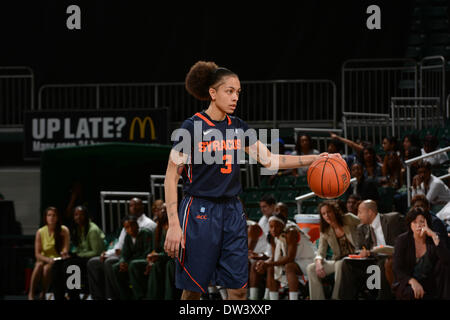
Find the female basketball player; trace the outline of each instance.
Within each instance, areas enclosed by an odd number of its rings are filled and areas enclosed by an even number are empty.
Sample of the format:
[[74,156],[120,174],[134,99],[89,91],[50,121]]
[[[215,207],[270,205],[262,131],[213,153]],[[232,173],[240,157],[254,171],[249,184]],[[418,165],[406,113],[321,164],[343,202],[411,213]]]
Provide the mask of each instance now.
[[[245,132],[249,127],[244,121],[231,115],[236,109],[241,88],[238,76],[228,69],[220,68],[213,62],[200,61],[192,66],[186,77],[185,85],[188,92],[200,100],[209,100],[209,107],[184,121],[181,127],[191,134],[191,152],[172,149],[168,163],[165,179],[165,197],[169,222],[169,226],[164,247],[169,256],[177,257],[176,270],[176,286],[183,290],[182,299],[199,299],[211,283],[228,288],[228,299],[245,299],[248,274],[248,252],[246,220],[241,203],[237,197],[241,190],[238,153],[241,148],[266,168],[291,169],[309,165],[321,156],[341,158],[339,154],[330,154],[295,156],[272,154],[261,141],[246,141],[244,147],[239,141],[226,139],[211,141],[203,138],[214,130],[219,131],[225,138],[227,129],[241,129]],[[223,157],[224,163],[207,164],[203,162],[199,164],[192,159],[194,151],[206,155],[214,157],[217,152],[226,152]],[[181,174],[183,178],[185,196],[177,211],[177,185]],[[194,145],[194,126],[202,125],[198,144]],[[174,147],[178,145],[181,141],[175,141]]]

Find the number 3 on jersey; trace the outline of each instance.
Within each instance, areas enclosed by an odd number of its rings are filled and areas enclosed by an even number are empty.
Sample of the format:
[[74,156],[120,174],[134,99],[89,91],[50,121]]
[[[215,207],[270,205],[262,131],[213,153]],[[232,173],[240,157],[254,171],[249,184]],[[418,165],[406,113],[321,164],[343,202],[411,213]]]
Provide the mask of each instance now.
[[224,155],[222,159],[223,160],[225,160],[225,166],[227,167],[220,169],[221,173],[226,174],[230,174],[232,171],[232,155]]

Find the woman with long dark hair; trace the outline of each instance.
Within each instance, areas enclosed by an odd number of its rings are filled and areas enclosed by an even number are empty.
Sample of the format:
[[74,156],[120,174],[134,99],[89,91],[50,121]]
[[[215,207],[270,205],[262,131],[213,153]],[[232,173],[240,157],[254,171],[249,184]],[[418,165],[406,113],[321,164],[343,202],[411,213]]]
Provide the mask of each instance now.
[[[321,280],[331,273],[335,273],[335,282],[332,295],[332,299],[338,299],[341,276],[342,259],[346,256],[355,252],[357,237],[357,227],[360,222],[359,218],[351,213],[344,214],[336,201],[324,201],[319,204],[318,210],[320,213],[320,234],[318,251],[313,263],[307,266],[307,271],[309,282],[310,300],[324,300],[325,296]],[[333,253],[331,260],[326,260],[327,251],[330,246]]]
[[70,236],[69,229],[65,226],[61,224],[61,218],[58,210],[54,207],[49,207],[44,210],[43,220],[45,225],[36,232],[35,239],[35,254],[36,262],[32,274],[30,287],[28,295],[28,300],[34,300],[34,296],[37,284],[41,281],[41,292],[39,296],[40,299],[44,299],[45,295],[49,288],[51,281],[52,268],[56,259],[60,258],[65,259],[69,257],[69,250]]
[[[59,279],[55,285],[55,300],[60,300],[64,298],[64,294],[66,279],[69,276],[66,271],[70,265],[76,265],[80,268],[82,276],[82,283],[85,287],[84,292],[89,292],[86,289],[88,284],[87,277],[87,261],[94,256],[98,256],[104,251],[104,233],[95,223],[91,221],[87,208],[83,206],[78,206],[74,208],[73,216],[74,222],[71,231],[72,248],[69,259],[64,262],[59,262],[54,271],[55,279]],[[77,289],[72,289],[68,291],[71,300],[78,300],[81,291]]]

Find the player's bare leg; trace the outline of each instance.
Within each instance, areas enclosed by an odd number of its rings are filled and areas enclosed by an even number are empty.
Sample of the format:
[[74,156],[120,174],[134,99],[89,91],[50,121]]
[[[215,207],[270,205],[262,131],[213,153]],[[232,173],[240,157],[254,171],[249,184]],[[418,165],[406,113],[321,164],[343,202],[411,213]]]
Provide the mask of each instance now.
[[181,298],[181,300],[200,300],[201,294],[202,293],[187,290],[183,290]]
[[247,298],[247,288],[241,288],[239,289],[227,289],[228,295],[228,300],[246,300]]

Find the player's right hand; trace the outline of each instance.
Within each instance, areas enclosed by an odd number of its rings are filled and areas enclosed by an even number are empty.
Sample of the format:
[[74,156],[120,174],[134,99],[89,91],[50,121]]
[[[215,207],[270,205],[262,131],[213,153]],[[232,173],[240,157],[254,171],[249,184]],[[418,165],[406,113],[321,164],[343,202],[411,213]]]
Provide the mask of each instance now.
[[164,249],[166,252],[171,258],[178,257],[178,252],[180,244],[184,250],[185,246],[184,239],[182,235],[182,231],[179,225],[172,225],[174,226],[169,225],[169,228],[168,228],[164,246]]

